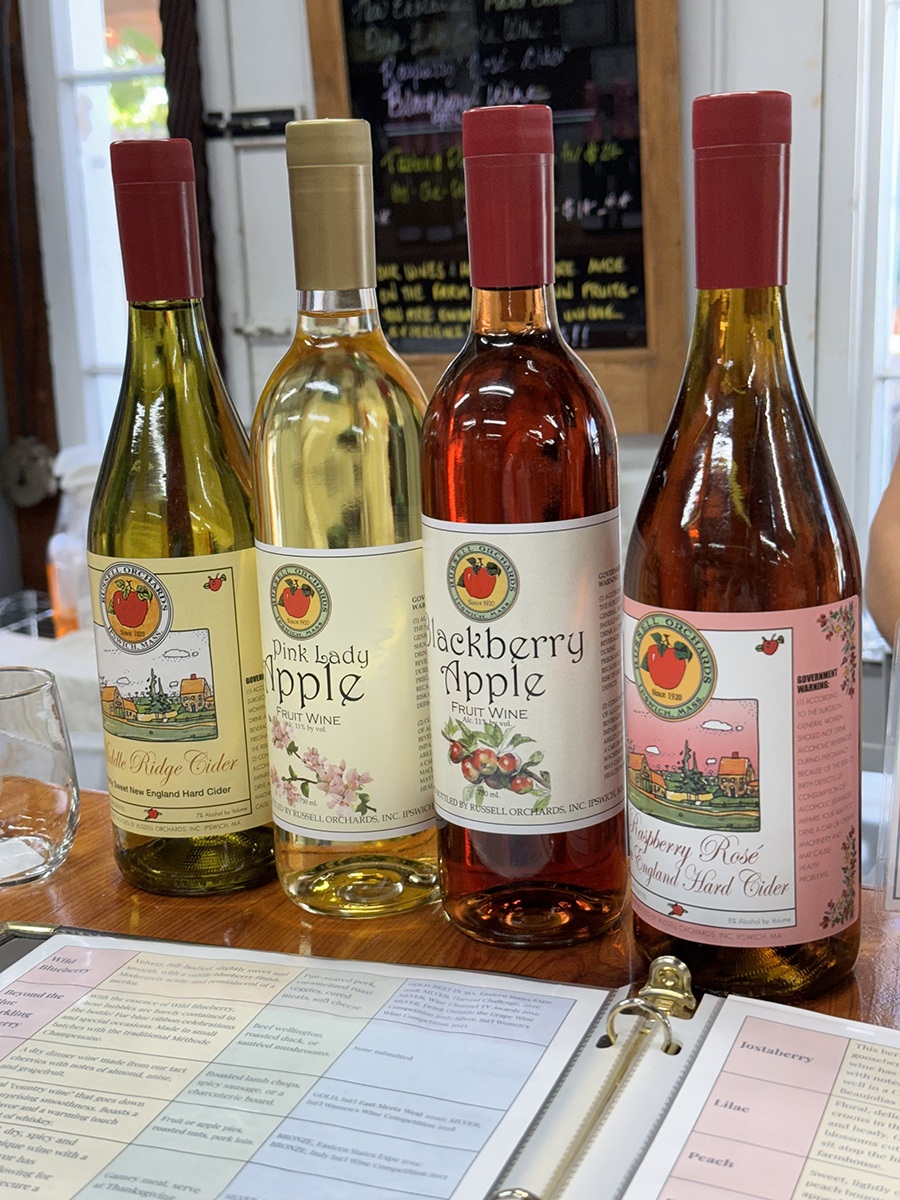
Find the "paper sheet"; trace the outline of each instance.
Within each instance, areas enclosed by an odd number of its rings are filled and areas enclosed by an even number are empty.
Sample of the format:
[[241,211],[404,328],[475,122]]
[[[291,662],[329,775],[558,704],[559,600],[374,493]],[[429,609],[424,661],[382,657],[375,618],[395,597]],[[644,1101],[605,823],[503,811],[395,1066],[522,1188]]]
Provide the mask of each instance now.
[[732,996],[725,1003],[674,1106],[625,1195],[636,1200],[866,1200],[900,1200],[900,1033]]
[[407,1200],[412,1196],[472,1200],[486,1194],[607,996],[599,991],[503,976],[325,960],[60,934],[0,975],[0,1193],[52,1200],[125,1197],[147,1200],[263,1200],[291,1195],[311,1200]]

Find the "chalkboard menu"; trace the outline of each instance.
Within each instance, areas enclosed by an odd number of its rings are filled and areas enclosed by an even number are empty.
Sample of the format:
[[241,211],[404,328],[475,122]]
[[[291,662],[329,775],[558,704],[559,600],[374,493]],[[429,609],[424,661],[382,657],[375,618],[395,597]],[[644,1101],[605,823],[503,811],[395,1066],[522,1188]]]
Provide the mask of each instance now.
[[387,336],[402,354],[453,353],[466,335],[470,312],[461,136],[461,112],[476,105],[543,103],[552,107],[555,145],[557,304],[564,335],[579,350],[647,347],[647,326],[635,0],[342,0],[350,102],[354,116],[366,118],[373,130],[380,309]]

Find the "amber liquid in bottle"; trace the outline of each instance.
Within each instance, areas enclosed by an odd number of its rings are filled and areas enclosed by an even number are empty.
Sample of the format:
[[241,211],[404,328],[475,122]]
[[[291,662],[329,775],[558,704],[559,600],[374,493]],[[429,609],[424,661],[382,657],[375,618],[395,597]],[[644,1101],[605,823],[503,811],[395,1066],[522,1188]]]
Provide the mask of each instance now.
[[[684,381],[631,535],[624,577],[624,593],[648,606],[692,612],[764,612],[835,604],[861,593],[859,560],[845,513],[801,387],[789,335],[782,287],[701,291]],[[808,995],[825,989],[852,970],[859,947],[859,919],[839,933],[794,945],[762,947],[717,946],[668,935],[636,915],[635,936],[648,958],[671,953],[688,961],[697,986],[775,997]]]
[[[559,336],[552,286],[535,288],[475,290],[470,337],[431,399],[423,431],[423,513],[438,520],[484,525],[563,521],[613,509],[618,503],[615,435],[595,382]],[[491,942],[514,945],[561,945],[597,935],[621,913],[627,881],[623,813],[572,832],[520,835],[473,830],[445,821],[439,830],[443,906],[454,923],[472,935]]]
[[859,563],[854,537],[798,375],[784,301],[791,100],[784,92],[748,92],[698,97],[693,106],[697,294],[695,318],[684,378],[632,532],[624,572],[629,813],[636,940],[649,958],[671,953],[685,959],[698,986],[782,999],[811,995],[832,985],[852,969],[859,946]]

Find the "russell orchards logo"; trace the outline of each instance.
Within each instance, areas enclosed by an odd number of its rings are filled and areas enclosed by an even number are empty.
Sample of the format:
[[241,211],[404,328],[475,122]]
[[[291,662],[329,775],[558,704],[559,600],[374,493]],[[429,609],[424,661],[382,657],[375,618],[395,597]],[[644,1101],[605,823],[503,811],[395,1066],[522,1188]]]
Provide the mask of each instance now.
[[632,659],[637,690],[645,706],[658,717],[669,720],[684,720],[703,709],[714,692],[717,673],[716,663],[711,648],[700,632],[688,623],[671,614],[651,612],[636,625],[632,643]]
[[163,582],[151,572],[135,564],[119,562],[111,565],[104,571],[100,581],[99,595],[104,624],[113,643],[121,649],[130,652],[143,653],[154,649],[162,642],[171,627],[173,614],[172,603]]
[[519,585],[517,569],[504,552],[486,543],[470,542],[458,547],[448,561],[446,581],[451,598],[456,608],[467,618],[477,621],[491,621],[507,613],[516,600]]
[[289,564],[280,568],[273,577],[270,587],[270,600],[275,618],[279,626],[285,633],[294,638],[303,639],[315,636],[324,628],[331,614],[331,599],[325,584],[313,571],[297,564]]

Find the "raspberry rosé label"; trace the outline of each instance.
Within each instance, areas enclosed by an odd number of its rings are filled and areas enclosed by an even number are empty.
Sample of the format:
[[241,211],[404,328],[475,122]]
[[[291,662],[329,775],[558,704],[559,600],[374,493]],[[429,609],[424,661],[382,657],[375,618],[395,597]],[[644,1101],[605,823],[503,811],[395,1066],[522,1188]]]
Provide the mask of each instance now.
[[276,825],[296,835],[332,841],[357,841],[412,834],[433,825],[430,737],[425,654],[426,624],[422,586],[421,542],[372,548],[321,551],[256,544],[272,805]]
[[671,935],[722,946],[784,945],[814,940],[846,928],[858,915],[859,761],[858,598],[818,608],[747,614],[688,613],[650,609],[625,598],[625,707],[628,809],[634,909],[640,916]]
[[252,828],[270,821],[254,550],[212,556],[131,561],[88,555],[108,782],[113,822],[124,831],[158,837],[208,836]]
[[618,514],[616,510],[581,520],[530,525],[473,526],[423,518],[428,655],[436,809],[447,820],[464,827],[507,833],[547,833],[574,830],[615,815],[624,805]]

